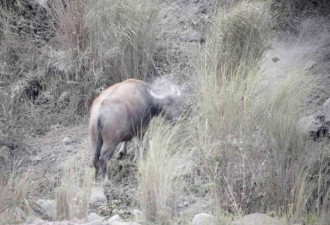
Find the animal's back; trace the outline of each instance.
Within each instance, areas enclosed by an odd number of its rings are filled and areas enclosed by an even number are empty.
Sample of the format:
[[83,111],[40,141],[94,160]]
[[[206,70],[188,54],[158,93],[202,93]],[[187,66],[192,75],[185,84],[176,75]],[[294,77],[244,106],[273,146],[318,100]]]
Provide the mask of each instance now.
[[114,104],[118,104],[125,105],[129,111],[134,111],[139,105],[139,107],[147,104],[146,95],[147,93],[148,83],[140,80],[133,79],[129,79],[119,83],[118,83],[108,88],[99,95],[94,101],[91,110],[90,118],[89,123],[89,131],[90,141],[92,145],[97,141],[98,129],[98,121],[101,113],[112,109],[105,109],[110,108]]

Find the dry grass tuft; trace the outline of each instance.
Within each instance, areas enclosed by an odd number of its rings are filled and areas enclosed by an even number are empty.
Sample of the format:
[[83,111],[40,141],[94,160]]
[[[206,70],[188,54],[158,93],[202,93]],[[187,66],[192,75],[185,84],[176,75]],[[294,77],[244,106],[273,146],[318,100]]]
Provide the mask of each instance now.
[[[209,41],[203,50],[199,77],[202,87],[199,97],[200,122],[198,126],[198,138],[201,150],[199,167],[203,174],[209,178],[210,192],[215,204],[215,211],[222,213],[227,212],[241,215],[256,211],[261,212],[274,211],[281,215],[288,215],[292,218],[308,219],[308,215],[315,214],[320,218],[323,214],[320,210],[316,212],[310,204],[311,199],[326,198],[326,185],[315,177],[310,181],[305,179],[311,176],[311,170],[303,166],[311,163],[311,155],[318,155],[320,145],[311,145],[302,134],[297,126],[299,118],[303,116],[304,102],[311,93],[315,81],[304,71],[289,71],[284,78],[278,76],[275,71],[260,71],[259,64],[268,45],[273,24],[269,17],[269,4],[251,3],[244,2],[231,9],[227,14],[217,16],[214,23],[214,29],[210,29]],[[327,203],[322,201],[318,208],[327,208]],[[320,177],[324,177],[328,170],[323,168]],[[317,189],[321,190],[322,194],[314,192]],[[324,161],[329,156],[321,156]]]
[[86,169],[82,182],[80,184],[79,177],[79,172],[76,166],[74,166],[74,163],[69,163],[64,170],[64,172],[61,185],[55,190],[57,213],[57,219],[61,220],[66,219],[79,218],[83,218],[88,215],[89,205],[89,199],[91,191],[91,187],[93,179],[93,173],[92,169]]
[[21,162],[20,160],[15,160],[12,164],[11,170],[7,173],[1,170],[0,177],[0,224],[9,224],[24,223],[28,219],[32,212],[29,203],[27,199],[27,192],[30,186],[28,184],[28,179],[31,174],[30,171],[25,172],[21,177],[18,174],[18,168]]
[[189,142],[190,137],[185,128],[184,122],[175,125],[171,125],[162,119],[153,120],[144,139],[144,146],[147,151],[145,159],[138,163],[140,175],[139,180],[139,184],[141,192],[141,202],[144,215],[148,222],[160,224],[170,224],[171,219],[175,216],[176,210],[175,211],[177,197],[180,196],[184,183],[183,178],[184,175],[188,174],[188,169],[190,166],[190,149],[187,145]]

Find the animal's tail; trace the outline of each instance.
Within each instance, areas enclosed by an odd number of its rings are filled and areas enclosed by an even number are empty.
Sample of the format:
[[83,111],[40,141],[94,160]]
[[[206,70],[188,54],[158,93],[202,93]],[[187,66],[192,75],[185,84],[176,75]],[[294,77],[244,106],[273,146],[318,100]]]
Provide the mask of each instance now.
[[99,159],[103,142],[102,137],[100,133],[101,129],[99,126],[100,123],[99,122],[100,118],[98,117],[94,118],[91,118],[89,124],[89,133],[90,143],[91,147],[94,152],[93,164],[96,170],[96,174],[97,173],[100,167],[99,163]]

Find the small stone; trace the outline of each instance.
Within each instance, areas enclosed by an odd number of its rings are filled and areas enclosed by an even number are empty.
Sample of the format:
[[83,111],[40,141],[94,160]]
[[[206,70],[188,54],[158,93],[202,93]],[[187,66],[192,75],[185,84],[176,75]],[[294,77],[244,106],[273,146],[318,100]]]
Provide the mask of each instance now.
[[61,130],[62,128],[62,126],[58,124],[55,124],[50,126],[50,130],[56,132]]
[[48,200],[40,199],[35,202],[34,211],[38,213],[42,218],[42,219],[47,220],[52,220],[55,218],[56,214],[56,204],[55,200]]
[[142,211],[135,209],[133,211],[133,215],[137,216],[141,216],[142,215]]
[[107,204],[107,199],[104,193],[103,187],[101,186],[96,186],[91,189],[91,194],[90,198],[89,205],[91,208],[96,207],[103,206]]
[[111,214],[111,210],[108,208],[104,208],[100,209],[100,214],[104,216],[109,216]]
[[119,200],[113,200],[111,201],[112,205],[116,205],[120,204],[121,201]]
[[190,42],[201,42],[202,38],[202,37],[201,33],[197,31],[194,31],[192,32],[186,36],[185,41]]
[[71,138],[67,137],[66,136],[63,140],[63,143],[66,145],[68,145],[72,143],[72,142]]
[[117,214],[115,215],[108,219],[110,220],[106,221],[110,223],[119,222],[124,222],[124,219],[120,217],[121,216]]
[[38,155],[34,157],[33,160],[33,161],[40,162],[42,158],[40,158],[42,157]]
[[209,214],[205,213],[198,213],[200,214],[196,214],[193,219],[192,224],[193,225],[215,225],[217,224],[216,221],[215,217]]
[[245,216],[238,220],[234,222],[234,225],[266,225],[264,224],[271,225],[283,225],[285,224],[265,214],[259,213],[254,213]]
[[189,204],[189,202],[185,200],[184,200],[180,202],[178,206],[181,208],[184,208],[188,206]]
[[34,220],[33,223],[33,224],[37,225],[40,224],[44,224],[45,222],[45,221],[39,218],[38,218]]
[[141,224],[133,222],[114,222],[109,225],[141,225]]
[[88,220],[88,222],[97,221],[102,221],[103,220],[102,217],[97,214],[92,212],[92,213],[89,214],[87,218]]
[[44,91],[46,92],[41,93],[41,95],[37,98],[36,103],[37,104],[43,104],[51,102],[54,98],[52,93],[48,91]]
[[125,214],[125,211],[122,209],[121,208],[118,212],[119,215],[121,215]]
[[71,95],[69,91],[66,91],[62,92],[62,93],[58,99],[58,102],[69,102],[71,97]]

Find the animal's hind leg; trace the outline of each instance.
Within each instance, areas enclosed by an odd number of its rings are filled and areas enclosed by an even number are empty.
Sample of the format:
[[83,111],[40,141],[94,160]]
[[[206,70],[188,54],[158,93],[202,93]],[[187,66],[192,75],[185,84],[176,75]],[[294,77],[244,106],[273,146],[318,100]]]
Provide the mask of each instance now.
[[97,157],[96,155],[93,160],[93,164],[95,169],[95,181],[97,181],[97,177],[100,167],[100,162],[98,158]]
[[112,144],[105,144],[102,146],[100,158],[99,160],[100,162],[100,166],[102,173],[103,179],[104,181],[108,181],[108,177],[107,168],[108,163],[112,156],[116,148],[117,144],[116,145]]
[[122,144],[122,145],[119,151],[117,159],[121,160],[123,157],[123,156],[127,154],[127,143],[125,140]]
[[139,159],[140,161],[143,157],[143,150],[144,152],[143,146],[142,139],[138,138],[138,145],[139,146],[135,147],[135,154],[134,161],[139,162]]

